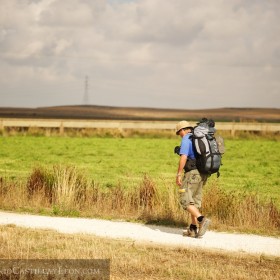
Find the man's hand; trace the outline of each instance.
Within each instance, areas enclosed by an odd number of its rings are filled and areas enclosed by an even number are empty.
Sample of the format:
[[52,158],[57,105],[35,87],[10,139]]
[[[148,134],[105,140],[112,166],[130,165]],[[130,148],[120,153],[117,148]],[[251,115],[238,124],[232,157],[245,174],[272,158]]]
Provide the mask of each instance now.
[[176,182],[177,185],[180,186],[182,185],[182,175],[184,168],[185,165],[187,160],[187,156],[183,154],[183,155],[180,156],[179,164],[177,173]]
[[182,179],[181,174],[177,174],[176,179],[176,184],[179,186],[183,185],[182,184]]

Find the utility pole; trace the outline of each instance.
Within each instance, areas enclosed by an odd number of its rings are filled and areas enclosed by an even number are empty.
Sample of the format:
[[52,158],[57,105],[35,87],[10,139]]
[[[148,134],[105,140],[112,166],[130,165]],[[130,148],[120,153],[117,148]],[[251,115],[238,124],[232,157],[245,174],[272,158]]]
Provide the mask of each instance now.
[[88,76],[85,76],[84,92],[84,105],[88,105],[89,103],[88,88]]

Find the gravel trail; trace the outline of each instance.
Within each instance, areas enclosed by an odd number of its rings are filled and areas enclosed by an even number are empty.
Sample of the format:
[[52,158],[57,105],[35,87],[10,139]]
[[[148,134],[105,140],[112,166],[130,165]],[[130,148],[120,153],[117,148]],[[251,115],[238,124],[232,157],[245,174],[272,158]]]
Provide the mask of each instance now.
[[97,236],[118,239],[130,239],[136,242],[143,242],[153,244],[164,245],[184,248],[197,247],[205,249],[210,249],[226,251],[241,252],[252,254],[274,256],[280,256],[280,238],[267,237],[245,234],[223,233],[219,232],[207,231],[203,238],[196,239],[182,236],[182,229],[158,226],[139,224],[127,222],[102,220],[98,219],[80,218],[54,217],[25,214],[20,214],[0,211],[0,225],[12,224],[23,227],[38,229],[51,229],[63,233],[79,233],[96,235]]

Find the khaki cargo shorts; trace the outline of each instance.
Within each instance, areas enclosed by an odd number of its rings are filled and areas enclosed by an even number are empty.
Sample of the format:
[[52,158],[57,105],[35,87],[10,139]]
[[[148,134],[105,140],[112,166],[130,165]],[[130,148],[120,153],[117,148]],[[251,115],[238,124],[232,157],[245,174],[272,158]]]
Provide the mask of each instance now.
[[203,187],[206,183],[208,175],[200,174],[198,170],[196,169],[197,170],[192,170],[186,173],[185,174],[183,180],[182,185],[179,190],[179,199],[180,203],[184,210],[187,210],[188,205],[193,205],[199,208],[201,207],[202,195],[202,191]]

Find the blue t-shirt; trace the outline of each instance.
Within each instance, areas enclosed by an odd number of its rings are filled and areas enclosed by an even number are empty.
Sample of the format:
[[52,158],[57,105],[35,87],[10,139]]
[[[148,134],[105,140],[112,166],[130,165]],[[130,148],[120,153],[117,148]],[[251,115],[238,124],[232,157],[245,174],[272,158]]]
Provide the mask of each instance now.
[[192,141],[188,138],[193,134],[189,133],[182,138],[180,151],[180,155],[185,155],[191,159],[194,159],[195,157]]

